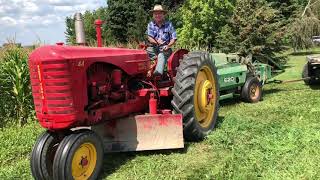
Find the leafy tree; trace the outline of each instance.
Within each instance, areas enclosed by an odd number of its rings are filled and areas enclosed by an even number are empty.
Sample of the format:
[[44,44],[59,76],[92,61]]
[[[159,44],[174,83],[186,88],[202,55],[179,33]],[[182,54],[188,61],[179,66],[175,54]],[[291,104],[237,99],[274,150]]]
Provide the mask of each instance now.
[[[94,21],[99,18],[103,20],[106,20],[107,16],[107,13],[106,8],[100,8],[94,11],[86,11],[83,15],[84,26],[86,37],[86,42],[90,44],[94,44],[92,43],[95,42],[96,38],[96,33],[95,28]],[[76,37],[75,35],[74,22],[74,18],[72,15],[71,17],[67,17],[65,21],[66,23],[66,30],[65,34],[66,36],[66,40],[68,44],[75,44]]]
[[75,28],[74,30],[75,25],[74,18],[72,17],[66,17],[65,24],[66,22],[66,29],[65,33],[66,37],[66,42],[69,44],[75,44],[76,42]]
[[290,24],[290,37],[292,47],[296,50],[299,49],[305,49],[309,48],[313,46],[312,39],[313,36],[319,36],[320,34],[320,1],[316,0],[309,0],[305,7],[301,9],[299,16],[295,18],[293,23]]
[[155,4],[162,4],[170,9],[174,9],[178,7],[184,0],[177,0],[171,1],[167,0],[163,1],[153,0],[141,0],[143,1],[135,0],[126,1],[124,0],[108,0],[108,19],[107,23],[110,30],[109,32],[109,36],[113,35],[116,41],[122,43],[126,43],[129,41],[139,41],[143,40],[147,25],[148,21],[150,21],[151,17],[149,10],[151,10]]
[[[151,17],[149,10],[151,10],[155,4],[162,4],[167,7],[172,11],[176,10],[179,6],[184,0],[175,0],[171,1],[167,0],[160,1],[162,0],[131,0],[127,1],[123,0],[107,0],[108,7],[104,8],[100,8],[97,10],[92,12],[88,11],[83,14],[87,42],[91,43],[95,41],[95,31],[93,23],[96,18],[99,17],[105,21],[103,35],[106,44],[111,44],[132,42],[140,41],[144,39],[144,35],[146,30],[147,24]],[[67,28],[65,33],[69,44],[74,44],[75,42],[74,17],[66,17],[66,24]]]
[[224,0],[186,0],[185,2],[179,10],[178,15],[183,26],[177,29],[179,37],[179,43],[181,46],[189,48],[194,47],[201,48],[212,49],[216,41],[216,37],[219,32],[223,26],[227,23],[227,21],[232,14],[234,7],[234,1]]
[[224,27],[218,36],[218,40],[217,47],[224,52],[237,52],[245,56],[252,54],[254,58],[267,63],[270,59],[277,62],[282,62],[283,59],[276,57],[276,53],[282,52],[285,48],[283,45],[283,38],[286,33],[286,23],[282,20],[283,16],[279,10],[273,8],[271,4],[261,0],[238,0],[234,13],[229,24]]

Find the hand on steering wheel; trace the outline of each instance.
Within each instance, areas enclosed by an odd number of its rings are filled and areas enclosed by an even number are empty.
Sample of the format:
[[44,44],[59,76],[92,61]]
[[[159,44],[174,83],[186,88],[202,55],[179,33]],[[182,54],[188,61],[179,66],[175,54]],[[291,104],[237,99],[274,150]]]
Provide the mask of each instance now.
[[163,51],[165,51],[169,50],[169,48],[166,44],[164,47],[163,45]]
[[158,43],[158,46],[161,46],[166,43],[161,39],[159,39],[155,41]]

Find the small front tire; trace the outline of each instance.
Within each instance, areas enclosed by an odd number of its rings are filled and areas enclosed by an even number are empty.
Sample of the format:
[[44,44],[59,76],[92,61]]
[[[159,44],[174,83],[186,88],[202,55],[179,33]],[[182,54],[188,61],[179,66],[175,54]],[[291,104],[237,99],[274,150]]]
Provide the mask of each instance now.
[[262,97],[262,88],[261,84],[258,79],[257,77],[248,77],[248,78],[245,83],[245,84],[242,89],[241,93],[241,97],[243,100],[244,101],[250,103],[256,103],[260,101]]
[[97,179],[99,175],[100,170],[102,166],[103,158],[103,148],[102,143],[98,135],[91,131],[81,131],[79,132],[75,132],[63,140],[58,148],[56,155],[54,159],[53,168],[53,175],[54,179],[76,180]]
[[60,139],[58,138],[58,134],[48,131],[46,131],[39,137],[32,151],[31,158],[31,170],[33,177],[37,180],[51,180],[53,175],[53,160],[57,149],[60,142]]

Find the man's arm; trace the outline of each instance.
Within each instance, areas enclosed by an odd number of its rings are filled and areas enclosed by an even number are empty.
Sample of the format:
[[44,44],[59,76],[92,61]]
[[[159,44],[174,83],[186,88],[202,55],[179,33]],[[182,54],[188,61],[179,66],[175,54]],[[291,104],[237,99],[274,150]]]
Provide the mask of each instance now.
[[156,45],[158,45],[158,43],[155,39],[148,35],[148,41],[153,44]]
[[164,50],[166,50],[170,48],[176,43],[177,39],[176,31],[175,30],[171,22],[170,27],[170,37],[171,39],[168,45],[167,46]]
[[152,23],[149,23],[147,29],[146,36],[147,34],[147,39],[151,44],[156,45],[162,44],[163,43],[159,42],[154,38],[156,35],[153,30],[153,28]]
[[169,47],[167,48],[171,48],[176,42],[176,39],[171,39],[171,40],[167,46]]

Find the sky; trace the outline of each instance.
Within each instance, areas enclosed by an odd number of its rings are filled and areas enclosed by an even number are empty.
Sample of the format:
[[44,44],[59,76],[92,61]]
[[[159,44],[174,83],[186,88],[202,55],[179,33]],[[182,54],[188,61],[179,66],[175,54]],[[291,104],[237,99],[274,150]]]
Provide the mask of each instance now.
[[106,0],[0,0],[0,46],[9,39],[15,39],[17,43],[22,43],[22,45],[31,45],[40,41],[46,44],[54,44],[57,42],[65,42],[65,18],[72,15],[77,12],[83,12],[86,10],[93,10],[106,5]]

